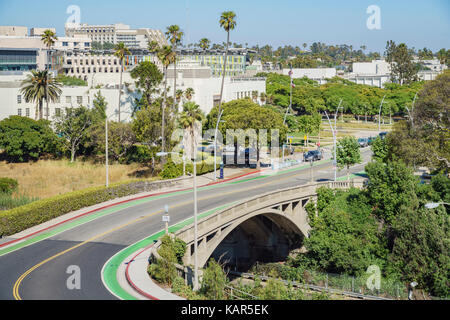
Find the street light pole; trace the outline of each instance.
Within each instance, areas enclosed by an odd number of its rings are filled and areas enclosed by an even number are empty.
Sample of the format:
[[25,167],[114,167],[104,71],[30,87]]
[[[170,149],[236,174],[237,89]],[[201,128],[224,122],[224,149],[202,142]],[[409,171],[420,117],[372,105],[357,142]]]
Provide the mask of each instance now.
[[106,187],[109,187],[109,179],[108,164],[109,166],[108,159],[108,117],[106,117],[105,122],[105,147],[105,155],[106,173]]
[[381,130],[381,109],[385,99],[386,95],[385,94],[381,102],[379,110],[379,125],[378,127],[380,132]]
[[217,171],[216,173],[217,163],[216,157],[217,143],[217,136],[218,128],[222,114],[223,114],[223,110],[221,110],[220,114],[219,114],[215,130],[214,139],[214,181],[216,181],[217,177]]
[[197,214],[197,194],[196,173],[196,155],[194,155],[193,164],[193,175],[194,175],[193,179],[194,199],[194,291],[197,291],[199,289],[198,268],[198,235]]

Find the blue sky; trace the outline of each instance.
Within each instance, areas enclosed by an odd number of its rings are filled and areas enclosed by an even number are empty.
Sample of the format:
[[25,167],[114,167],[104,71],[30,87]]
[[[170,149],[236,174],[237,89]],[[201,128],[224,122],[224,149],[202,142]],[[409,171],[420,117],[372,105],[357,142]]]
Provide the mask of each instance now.
[[[221,12],[231,10],[237,14],[237,28],[232,33],[231,42],[278,46],[288,44],[301,46],[305,41],[309,45],[313,42],[324,42],[328,44],[349,44],[357,48],[364,43],[370,51],[383,51],[388,40],[403,42],[416,49],[426,47],[435,51],[443,47],[450,48],[450,0],[309,0],[231,0],[225,1],[203,0],[174,0],[170,1],[152,0],[29,0],[0,0],[0,25],[20,25],[30,27],[55,27],[59,36],[64,36],[64,24],[69,16],[66,12],[68,5],[78,5],[81,10],[81,22],[92,24],[110,24],[122,22],[134,28],[146,27],[164,30],[170,24],[179,24],[187,36],[185,40],[196,41],[205,36],[215,42],[222,42],[226,40],[226,35],[217,23]],[[370,30],[365,26],[369,15],[365,12],[369,5],[378,5],[381,10],[381,30]]]

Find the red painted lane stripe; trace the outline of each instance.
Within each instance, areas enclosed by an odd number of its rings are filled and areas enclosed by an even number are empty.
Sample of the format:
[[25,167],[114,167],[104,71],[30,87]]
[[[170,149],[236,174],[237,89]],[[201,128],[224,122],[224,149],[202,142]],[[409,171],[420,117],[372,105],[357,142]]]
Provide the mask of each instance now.
[[[115,206],[132,201],[156,196],[160,195],[167,194],[184,191],[188,190],[193,188],[187,188],[183,189],[180,189],[172,191],[161,192],[129,199],[107,205],[101,207],[76,216],[65,220],[55,224],[43,229],[37,231],[23,237],[0,244],[0,248],[21,241],[37,234],[48,230],[68,222],[79,218],[84,216],[107,208]],[[240,175],[236,177],[227,179],[222,181],[215,182],[198,187],[210,186],[215,184],[222,183],[260,172],[260,170],[248,173]]]
[[135,290],[142,295],[150,299],[151,300],[161,300],[147,293],[135,285],[133,281],[130,279],[129,274],[129,267],[132,262],[143,252],[149,248],[153,246],[153,244],[149,246],[148,246],[142,250],[131,259],[128,263],[126,269],[125,274],[127,281],[133,288]]

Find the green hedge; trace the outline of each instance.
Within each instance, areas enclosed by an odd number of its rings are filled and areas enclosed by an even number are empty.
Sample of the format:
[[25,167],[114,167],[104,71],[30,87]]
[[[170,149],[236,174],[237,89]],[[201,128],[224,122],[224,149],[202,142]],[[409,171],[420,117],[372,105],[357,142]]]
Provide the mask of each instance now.
[[67,213],[117,198],[153,190],[157,188],[150,180],[137,180],[114,184],[107,188],[103,186],[85,189],[37,201],[5,211],[0,212],[0,236],[6,236],[11,235],[47,221]]
[[[163,169],[160,174],[161,179],[171,179],[176,178],[182,176],[183,172],[183,163],[177,164],[171,161],[170,161],[165,164]],[[214,164],[212,160],[208,161],[203,161],[196,164],[197,170],[197,175],[205,174],[214,171]],[[186,163],[186,174],[193,173],[193,163]],[[220,169],[220,161],[221,160],[217,161],[216,169]]]

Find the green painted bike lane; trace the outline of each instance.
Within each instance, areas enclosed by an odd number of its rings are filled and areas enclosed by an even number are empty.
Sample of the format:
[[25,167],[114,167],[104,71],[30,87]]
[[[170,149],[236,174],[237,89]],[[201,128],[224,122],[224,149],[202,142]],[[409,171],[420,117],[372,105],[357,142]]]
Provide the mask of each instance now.
[[[108,289],[111,292],[118,297],[124,300],[138,300],[122,288],[117,279],[117,273],[119,268],[129,256],[138,251],[147,247],[155,242],[166,233],[164,229],[122,250],[109,259],[103,267],[101,273],[102,279],[104,284]],[[174,233],[186,226],[192,224],[194,221],[194,217],[191,217],[168,228],[170,233]],[[218,211],[233,205],[238,202],[234,202],[213,209],[198,215],[199,220]]]

